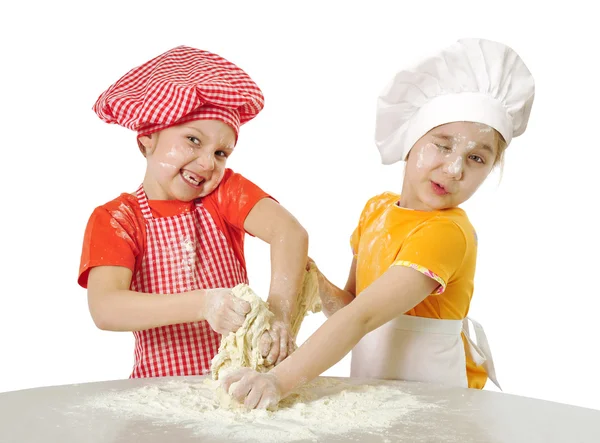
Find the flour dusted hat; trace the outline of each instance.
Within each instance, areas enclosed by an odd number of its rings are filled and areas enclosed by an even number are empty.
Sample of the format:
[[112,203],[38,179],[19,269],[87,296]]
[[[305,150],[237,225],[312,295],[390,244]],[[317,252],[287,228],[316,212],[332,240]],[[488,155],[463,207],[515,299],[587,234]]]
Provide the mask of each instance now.
[[260,89],[247,73],[232,63],[213,53],[185,46],[178,46],[133,69],[102,93],[93,108],[97,115],[107,123],[115,123],[138,132],[138,136],[147,135],[171,126],[198,119],[214,119],[222,121],[233,128],[237,137],[240,126],[255,117],[264,107],[264,98]]
[[502,135],[508,146],[513,138],[523,134],[526,128],[534,99],[534,80],[529,70],[516,52],[502,43],[481,39],[463,39],[412,68],[398,73],[378,98],[376,125],[376,142],[383,164],[391,164],[405,159],[413,145],[430,130],[442,124],[460,121],[483,123],[495,129]]

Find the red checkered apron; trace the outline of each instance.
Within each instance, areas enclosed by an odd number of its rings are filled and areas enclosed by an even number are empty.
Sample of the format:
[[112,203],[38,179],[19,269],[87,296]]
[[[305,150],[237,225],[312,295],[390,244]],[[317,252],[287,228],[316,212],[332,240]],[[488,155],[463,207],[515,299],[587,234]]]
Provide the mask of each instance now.
[[[132,279],[131,289],[143,293],[173,294],[204,288],[231,288],[240,283],[248,283],[245,268],[240,264],[222,232],[216,226],[211,216],[198,200],[194,211],[171,217],[154,218],[141,185],[136,194],[146,223],[147,243],[146,251],[139,268]],[[146,377],[203,375],[209,372],[211,359],[216,355],[221,337],[204,321],[166,326],[135,332],[135,363],[131,378]]]

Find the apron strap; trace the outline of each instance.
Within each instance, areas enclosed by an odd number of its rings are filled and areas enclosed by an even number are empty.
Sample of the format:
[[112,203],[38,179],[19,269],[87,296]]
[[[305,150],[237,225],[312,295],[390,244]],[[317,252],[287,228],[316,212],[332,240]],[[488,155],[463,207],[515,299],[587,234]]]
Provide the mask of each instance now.
[[148,200],[142,184],[139,187],[136,192],[136,194],[144,219],[149,220],[153,219],[152,211],[149,206]]
[[[482,365],[486,371],[490,380],[502,391],[502,389],[497,379],[492,355],[487,338],[483,328],[480,324],[471,318],[468,317],[463,320],[463,332],[469,345],[471,357],[477,365]],[[475,342],[471,339],[469,329],[469,322],[471,323],[475,334]]]

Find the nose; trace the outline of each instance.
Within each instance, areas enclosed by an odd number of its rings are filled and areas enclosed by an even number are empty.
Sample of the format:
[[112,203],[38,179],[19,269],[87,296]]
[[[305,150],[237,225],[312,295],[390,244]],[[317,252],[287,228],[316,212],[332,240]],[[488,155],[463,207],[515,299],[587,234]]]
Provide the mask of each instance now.
[[460,179],[462,177],[463,169],[463,158],[459,155],[455,155],[457,156],[452,156],[448,158],[444,165],[443,170],[446,175],[456,180]]
[[197,164],[204,170],[208,171],[212,171],[214,168],[215,164],[215,160],[212,153],[210,152],[205,152],[199,154],[196,160]]

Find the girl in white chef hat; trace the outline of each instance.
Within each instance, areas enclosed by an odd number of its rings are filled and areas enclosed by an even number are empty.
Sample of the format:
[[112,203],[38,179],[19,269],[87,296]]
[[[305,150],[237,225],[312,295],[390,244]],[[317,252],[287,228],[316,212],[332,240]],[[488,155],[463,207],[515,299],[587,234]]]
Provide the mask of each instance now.
[[[495,166],[501,164],[506,147],[526,129],[534,97],[534,80],[529,70],[515,51],[501,43],[480,39],[464,39],[426,59],[413,68],[397,73],[379,98],[377,111],[376,142],[384,164],[406,161],[402,194],[386,192],[370,199],[365,206],[350,241],[354,256],[347,284],[341,290],[319,273],[319,290],[328,319],[297,351],[268,373],[259,373],[246,368],[229,374],[223,381],[224,389],[249,408],[266,408],[275,405],[301,383],[311,380],[335,364],[352,350],[351,377],[411,380],[482,389],[488,377],[498,386],[490,350],[482,327],[467,317],[472,296],[477,252],[477,236],[467,216],[459,206],[473,195]],[[473,323],[477,344],[469,336],[468,321]]]

